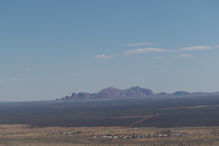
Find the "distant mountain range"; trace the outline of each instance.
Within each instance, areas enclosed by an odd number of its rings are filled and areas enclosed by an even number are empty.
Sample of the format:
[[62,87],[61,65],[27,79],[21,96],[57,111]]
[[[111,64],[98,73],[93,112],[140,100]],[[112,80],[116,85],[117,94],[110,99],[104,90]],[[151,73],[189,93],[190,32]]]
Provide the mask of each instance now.
[[172,96],[178,96],[197,95],[201,95],[212,94],[216,94],[219,92],[211,93],[205,93],[199,92],[195,93],[191,93],[183,91],[178,91],[170,94],[168,93],[163,92],[159,93],[154,93],[151,89],[147,89],[136,86],[137,87],[132,87],[128,89],[123,89],[123,90],[112,87],[106,88],[97,93],[90,93],[84,92],[74,93],[73,92],[71,96],[66,96],[57,100],[57,101],[61,101],[82,100],[100,100],[111,99],[124,98],[141,97],[158,96],[163,96],[167,95]]

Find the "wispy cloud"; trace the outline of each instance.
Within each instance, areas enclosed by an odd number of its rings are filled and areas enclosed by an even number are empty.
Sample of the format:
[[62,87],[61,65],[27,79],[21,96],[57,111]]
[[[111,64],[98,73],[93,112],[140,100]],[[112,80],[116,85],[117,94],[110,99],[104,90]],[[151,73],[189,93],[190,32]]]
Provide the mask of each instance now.
[[102,54],[98,55],[96,55],[95,58],[100,59],[109,59],[113,57],[111,56],[109,56]]
[[149,45],[153,44],[150,42],[140,42],[136,43],[127,44],[124,46],[133,46],[137,47],[142,46]]
[[[6,84],[15,82],[20,81],[22,80],[22,76],[21,78],[18,76],[14,76],[13,78],[13,76],[10,78],[8,78],[0,81],[0,84]],[[30,72],[31,70],[32,69],[28,67],[23,70],[26,72]]]
[[[179,52],[180,53],[186,52],[190,52],[207,51],[212,49],[212,47],[210,46],[188,46],[190,47],[186,47],[177,49],[171,49],[155,48],[139,48],[131,50],[126,51],[120,54],[114,55],[106,55],[102,54],[100,55],[96,55],[95,58],[102,59],[107,59],[119,56],[130,56],[136,54],[141,54],[153,52],[156,53],[175,53]],[[180,58],[192,57],[192,55],[188,54],[181,54],[177,56]]]
[[31,70],[31,68],[27,67],[29,68],[25,68],[26,73],[27,72],[30,72]]
[[21,79],[19,78],[9,78],[8,81],[19,81]]
[[193,56],[190,54],[181,54],[175,57],[179,58],[191,58]]
[[209,46],[192,46],[190,47],[186,47],[175,50],[178,51],[182,51],[180,52],[187,51],[199,51],[206,50],[210,50],[213,48]]
[[129,50],[125,52],[124,51],[124,55],[129,55],[142,53],[157,52],[166,52],[167,50],[160,48],[140,48],[133,50]]
[[14,78],[9,78],[6,80],[4,80],[0,81],[0,84],[8,84],[8,83],[17,81],[22,80],[20,78],[16,78],[12,77]]
[[219,45],[216,45],[216,48],[219,48]]

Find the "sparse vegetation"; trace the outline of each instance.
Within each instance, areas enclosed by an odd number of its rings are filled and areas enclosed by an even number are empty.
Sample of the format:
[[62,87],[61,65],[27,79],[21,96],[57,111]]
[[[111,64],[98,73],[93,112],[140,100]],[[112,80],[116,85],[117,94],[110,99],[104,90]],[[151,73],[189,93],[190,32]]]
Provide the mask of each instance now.
[[219,139],[219,127],[194,127],[172,128],[148,128],[142,127],[136,128],[114,127],[67,127],[46,127],[42,128],[32,127],[28,125],[0,125],[0,146],[13,145],[20,145],[29,146],[44,145],[48,146],[57,145],[76,145],[90,145],[88,146],[97,145],[101,145],[114,146],[118,145],[123,146],[129,145],[148,146],[177,146],[190,145],[197,146],[201,145],[206,146],[215,145],[219,144],[218,137]]
[[0,146],[15,145],[27,146],[46,145],[50,146],[67,145],[101,145],[113,146],[117,145],[124,146],[128,145],[149,146],[202,146],[219,145],[219,126],[219,119],[218,115],[219,107],[219,100],[218,96],[211,96],[209,97],[193,97],[154,99],[137,99],[90,102],[68,102],[64,103],[50,102],[7,103],[0,104],[0,125]]

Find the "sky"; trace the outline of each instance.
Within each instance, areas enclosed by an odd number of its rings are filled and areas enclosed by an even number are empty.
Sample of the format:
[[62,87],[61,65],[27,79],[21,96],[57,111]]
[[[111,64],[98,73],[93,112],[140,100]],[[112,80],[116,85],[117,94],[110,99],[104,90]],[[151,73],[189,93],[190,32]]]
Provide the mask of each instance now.
[[212,92],[219,91],[219,18],[218,0],[123,0],[39,0],[35,1],[31,0],[0,0],[0,101],[11,101],[50,100],[69,95],[73,92],[78,92],[82,91],[91,92],[97,92],[103,88],[112,86],[117,88],[124,89],[133,86],[140,86],[144,88],[150,88],[156,93],[164,91],[171,92],[182,90],[190,92]]

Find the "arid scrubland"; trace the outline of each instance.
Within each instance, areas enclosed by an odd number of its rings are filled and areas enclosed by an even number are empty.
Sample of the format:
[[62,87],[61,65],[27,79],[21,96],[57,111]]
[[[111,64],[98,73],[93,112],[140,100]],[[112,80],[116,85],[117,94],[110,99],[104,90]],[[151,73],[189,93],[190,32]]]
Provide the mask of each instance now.
[[137,128],[115,127],[40,127],[34,127],[27,125],[0,125],[0,146],[8,146],[12,145],[21,146],[61,146],[66,146],[70,145],[77,146],[81,145],[92,146],[96,145],[117,146],[115,145],[122,146],[130,145],[149,146],[185,146],[189,145],[194,146],[219,145],[219,127],[199,127],[167,128],[151,128],[141,127]]

